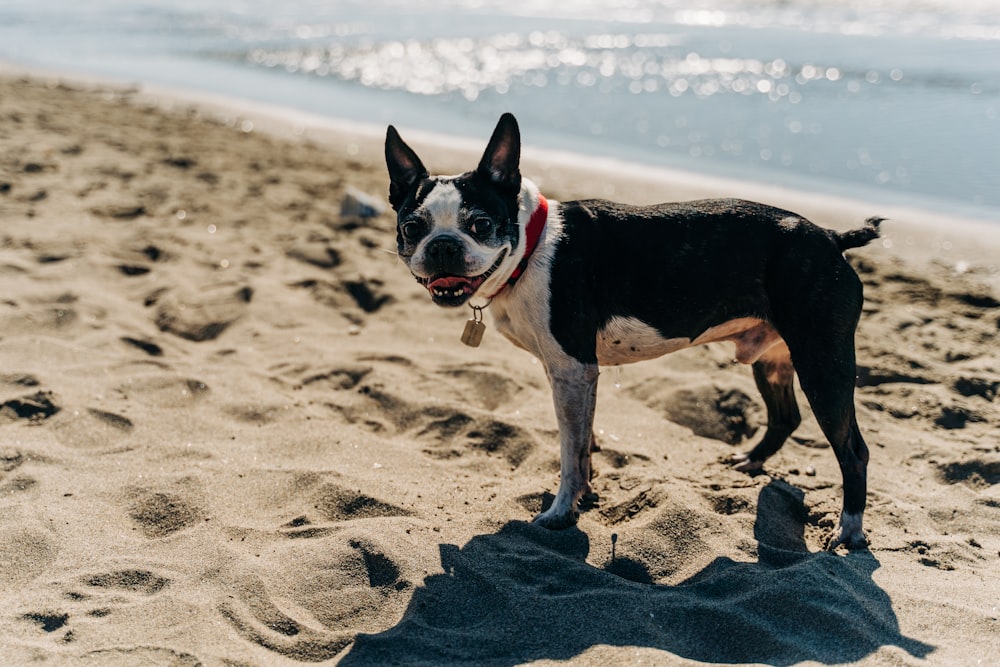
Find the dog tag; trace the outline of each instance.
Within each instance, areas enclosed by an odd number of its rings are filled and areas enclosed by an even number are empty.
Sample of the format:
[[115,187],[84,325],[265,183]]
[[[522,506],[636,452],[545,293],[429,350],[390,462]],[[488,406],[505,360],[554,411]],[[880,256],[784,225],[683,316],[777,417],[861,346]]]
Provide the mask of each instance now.
[[486,328],[482,320],[482,307],[470,306],[473,310],[473,319],[467,320],[461,339],[463,343],[471,347],[479,347]]
[[486,328],[482,321],[472,320],[467,320],[461,339],[464,344],[473,347],[479,347]]

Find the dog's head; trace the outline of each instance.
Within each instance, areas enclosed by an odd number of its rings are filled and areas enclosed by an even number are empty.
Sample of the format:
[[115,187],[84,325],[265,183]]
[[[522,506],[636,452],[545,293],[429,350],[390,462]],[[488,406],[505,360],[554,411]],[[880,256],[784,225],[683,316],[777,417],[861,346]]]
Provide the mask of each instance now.
[[397,236],[398,254],[419,282],[428,288],[433,302],[442,306],[461,306],[477,293],[486,298],[499,291],[516,267],[524,248],[525,207],[532,205],[522,194],[522,179],[519,171],[520,137],[517,122],[511,114],[503,114],[476,170],[456,176],[430,176],[419,158],[391,125],[387,132],[385,150],[390,180],[389,201],[397,215]]

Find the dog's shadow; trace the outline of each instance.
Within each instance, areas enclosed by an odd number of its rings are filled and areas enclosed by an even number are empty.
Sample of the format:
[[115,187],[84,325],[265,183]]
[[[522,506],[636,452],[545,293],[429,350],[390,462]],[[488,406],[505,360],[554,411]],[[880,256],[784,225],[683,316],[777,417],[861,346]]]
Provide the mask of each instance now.
[[664,650],[687,659],[716,663],[761,663],[784,666],[809,660],[829,664],[858,661],[883,646],[894,645],[921,659],[935,648],[902,635],[888,595],[871,579],[880,562],[868,551],[841,556],[827,552],[809,553],[803,538],[802,492],[782,482],[772,482],[760,492],[755,529],[759,561],[751,564],[720,557],[680,585],[656,585],[640,561],[616,558],[604,570],[585,563],[590,547],[588,536],[577,529],[553,532],[522,522],[510,522],[495,534],[476,536],[462,548],[444,543],[440,547],[444,574],[429,576],[416,591],[400,623],[380,634],[358,636],[341,665],[404,664],[470,664],[507,666],[541,659],[568,660],[596,645],[647,647]]

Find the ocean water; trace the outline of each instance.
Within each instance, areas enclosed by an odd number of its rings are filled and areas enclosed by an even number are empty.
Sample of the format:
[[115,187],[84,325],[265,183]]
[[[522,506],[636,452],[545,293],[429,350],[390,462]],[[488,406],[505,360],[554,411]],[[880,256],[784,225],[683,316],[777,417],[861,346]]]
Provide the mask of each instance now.
[[514,111],[529,145],[668,167],[1000,221],[1000,0],[507,0],[440,0],[433,2],[382,0],[92,0],[0,1],[0,60],[213,92],[346,119],[486,139],[501,111]]

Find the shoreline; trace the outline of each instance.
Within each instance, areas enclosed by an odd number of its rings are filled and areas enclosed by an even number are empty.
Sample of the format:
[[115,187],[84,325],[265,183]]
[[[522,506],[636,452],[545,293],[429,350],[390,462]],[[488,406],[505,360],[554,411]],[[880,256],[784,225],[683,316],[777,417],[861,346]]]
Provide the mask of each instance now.
[[[717,197],[743,198],[785,208],[820,225],[840,229],[859,225],[871,215],[885,218],[879,243],[898,258],[921,262],[934,261],[971,275],[1000,294],[1000,222],[870,201],[860,198],[791,189],[784,187],[576,153],[532,148],[529,139],[522,147],[523,172],[544,189],[558,190],[566,199],[600,197],[638,204]],[[339,149],[352,158],[380,164],[386,128],[233,97],[173,87],[123,81],[112,78],[46,70],[0,61],[0,76],[25,77],[126,92],[140,103],[152,104],[166,111],[187,108],[224,122],[250,121],[252,129],[286,140],[311,141]],[[421,154],[432,154],[436,163],[427,166],[434,173],[459,173],[477,162],[492,128],[485,128],[482,141],[398,127],[405,140]],[[574,185],[579,182],[601,184],[599,191],[586,191]]]

